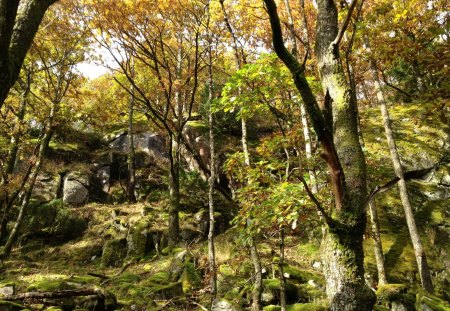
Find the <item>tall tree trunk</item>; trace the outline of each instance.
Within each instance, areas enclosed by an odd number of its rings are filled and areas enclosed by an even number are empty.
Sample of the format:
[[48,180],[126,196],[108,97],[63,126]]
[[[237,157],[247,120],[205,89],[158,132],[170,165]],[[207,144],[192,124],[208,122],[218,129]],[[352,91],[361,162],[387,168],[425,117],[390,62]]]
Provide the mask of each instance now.
[[169,143],[171,145],[169,149],[169,158],[170,162],[169,177],[169,192],[170,200],[169,213],[168,242],[170,247],[174,247],[178,241],[179,237],[179,219],[180,197],[180,186],[179,175],[180,171],[179,154],[179,145],[180,139],[177,138],[181,135],[177,134],[174,140],[171,135]]
[[[26,84],[21,95],[21,99],[18,112],[17,117],[11,138],[10,145],[7,158],[5,162],[5,166],[4,177],[1,181],[0,188],[4,187],[6,188],[9,183],[9,178],[13,173],[16,165],[20,142],[22,135],[22,127],[24,124],[24,119],[28,102],[28,97],[30,89],[30,75],[28,72]],[[15,194],[9,195],[6,190],[4,197],[0,198],[0,204],[2,216],[0,222],[0,242],[5,237],[7,232],[6,229],[9,212],[12,205],[11,202],[16,196]]]
[[0,0],[0,108],[1,108],[11,88],[17,80],[24,60],[45,13],[51,4],[57,2],[57,0],[27,0],[23,1],[15,0]]
[[[176,117],[177,119],[175,132],[170,134],[170,160],[169,183],[170,206],[169,211],[169,246],[174,247],[178,241],[179,237],[179,220],[180,198],[180,172],[181,150],[183,123],[183,105],[180,85],[177,85],[174,96],[175,100]],[[183,54],[182,53],[182,40],[180,36],[177,40],[179,44],[177,53],[176,74],[177,80],[181,81],[182,63]]]
[[375,204],[372,200],[369,204],[369,214],[371,222],[371,229],[372,237],[374,241],[374,250],[375,256],[378,275],[378,286],[384,285],[388,283],[387,280],[385,270],[384,258],[381,238],[380,233],[380,229],[378,216],[377,209]]
[[212,33],[210,27],[210,4],[211,0],[209,0],[207,4],[207,23],[208,55],[208,84],[209,92],[208,96],[209,108],[209,118],[208,122],[209,128],[210,152],[210,176],[208,182],[209,187],[208,191],[209,211],[209,221],[208,244],[209,271],[210,273],[211,299],[211,306],[214,306],[217,299],[217,275],[215,257],[215,246],[214,241],[215,219],[214,214],[215,208],[214,203],[214,189],[216,177],[215,148],[214,121],[214,114],[212,109],[213,93],[213,89],[214,85],[213,80],[212,37]]
[[[133,85],[131,88],[131,93],[129,101],[128,114],[128,130],[129,146],[127,163],[128,167],[128,181],[127,185],[128,203],[136,203],[137,201],[135,194],[136,177],[135,176],[135,152],[133,126],[134,104],[135,97],[133,93]],[[132,72],[131,74],[134,76],[134,65],[133,60],[131,60]]]
[[[252,304],[251,309],[255,311],[257,310],[261,310],[262,282],[262,268],[260,256],[259,256],[256,238],[254,235],[250,235],[249,239],[249,243],[251,258],[254,268],[255,275],[254,284],[252,292]],[[224,21],[231,36],[232,40],[232,47],[234,52],[236,67],[238,70],[242,68],[242,64],[246,64],[245,56],[242,54],[242,62],[240,56],[237,38],[229,21],[227,13],[224,4],[224,0],[219,0],[224,16]],[[242,135],[241,140],[244,157],[244,162],[246,166],[250,166],[250,155],[248,147],[247,132],[247,120],[243,115],[241,118],[241,125]],[[239,93],[241,92],[239,88]]]
[[[423,289],[431,293],[433,292],[433,286],[431,276],[427,262],[426,256],[421,242],[409,196],[399,155],[394,137],[386,101],[382,91],[375,60],[371,59],[370,61],[373,78],[378,101],[383,119],[383,123],[388,144],[396,176],[399,178],[398,186],[407,224],[415,254],[416,259]],[[368,44],[367,39],[365,44]],[[367,45],[369,49],[371,48]]]
[[262,285],[262,270],[261,261],[255,240],[253,236],[250,236],[249,241],[250,239],[250,247],[251,259],[254,266],[255,275],[254,278],[255,278],[253,286],[252,295],[252,301],[251,310],[256,311],[262,310],[261,309]]
[[286,311],[286,279],[284,275],[284,264],[285,250],[284,237],[285,233],[284,231],[284,227],[282,227],[281,229],[280,227],[279,238],[280,257],[279,264],[279,268],[280,290],[280,301],[281,311]]
[[315,131],[322,146],[323,156],[328,166],[331,184],[333,189],[335,210],[332,217],[316,204],[323,212],[328,226],[323,242],[322,250],[327,291],[331,310],[371,310],[376,298],[373,292],[365,285],[363,260],[364,256],[362,243],[366,222],[365,206],[366,194],[366,171],[364,155],[358,140],[356,103],[351,100],[351,90],[346,80],[339,52],[340,34],[338,36],[337,9],[333,0],[317,0],[318,8],[316,39],[316,53],[325,99],[325,106],[321,110],[307,81],[301,64],[284,46],[282,31],[274,0],[264,0],[271,21],[274,49],[279,57],[291,71],[295,84],[301,95]]

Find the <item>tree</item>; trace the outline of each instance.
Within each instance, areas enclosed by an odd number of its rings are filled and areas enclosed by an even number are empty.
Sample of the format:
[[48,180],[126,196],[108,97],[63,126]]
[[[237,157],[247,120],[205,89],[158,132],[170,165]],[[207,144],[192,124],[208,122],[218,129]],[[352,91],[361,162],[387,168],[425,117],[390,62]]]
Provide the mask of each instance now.
[[431,276],[428,265],[425,253],[421,242],[420,237],[415,221],[415,219],[407,187],[403,169],[395,141],[387,104],[384,95],[382,91],[375,59],[370,59],[372,73],[377,97],[383,119],[383,123],[391,157],[394,168],[394,172],[399,179],[398,186],[407,224],[415,254],[422,285],[425,290],[431,293],[433,292],[433,288]]
[[[86,44],[86,33],[77,24],[73,23],[66,7],[56,7],[51,12],[45,31],[35,38],[32,49],[34,54],[38,59],[37,63],[41,67],[39,83],[33,84],[33,95],[46,109],[37,112],[36,120],[41,124],[42,128],[36,145],[32,154],[30,162],[21,182],[20,188],[7,200],[8,205],[4,207],[4,219],[17,198],[20,205],[18,215],[5,244],[0,250],[0,259],[8,257],[19,233],[20,228],[26,215],[33,189],[45,159],[45,154],[55,131],[61,124],[61,118],[66,108],[64,100],[69,91],[73,90],[79,77],[75,71],[75,65],[83,60]],[[67,37],[67,32],[73,33],[72,37]]]
[[0,3],[0,108],[1,108],[11,88],[17,80],[24,60],[46,11],[50,6],[59,0],[1,0]]
[[[169,194],[170,198],[169,215],[169,244],[174,247],[179,237],[181,148],[183,140],[183,129],[190,119],[196,100],[201,58],[203,50],[199,39],[204,15],[202,3],[186,1],[165,3],[147,0],[130,3],[111,1],[99,1],[91,5],[86,22],[98,31],[97,40],[100,45],[108,50],[118,66],[118,71],[126,77],[126,83],[116,80],[135,100],[138,104],[146,110],[146,117],[167,135],[169,154]],[[148,17],[148,10],[155,10],[159,13]],[[132,58],[134,66],[130,66]],[[135,68],[135,74],[131,68]]]
[[[326,277],[327,294],[330,299],[331,310],[371,310],[375,300],[375,295],[365,284],[364,275],[362,242],[366,224],[365,202],[366,198],[366,169],[364,156],[358,138],[356,102],[352,101],[351,90],[344,73],[339,52],[339,45],[348,23],[348,17],[339,30],[338,25],[338,12],[335,2],[331,0],[317,0],[318,7],[315,50],[322,84],[325,101],[321,109],[305,77],[302,65],[285,47],[280,23],[275,2],[271,0],[265,0],[272,29],[272,38],[275,51],[292,73],[295,84],[301,95],[315,131],[323,149],[323,156],[328,166],[334,199],[334,208],[332,216],[327,214],[321,206],[320,208],[327,224],[327,230],[323,243],[324,272]],[[347,15],[351,16],[352,10]]]

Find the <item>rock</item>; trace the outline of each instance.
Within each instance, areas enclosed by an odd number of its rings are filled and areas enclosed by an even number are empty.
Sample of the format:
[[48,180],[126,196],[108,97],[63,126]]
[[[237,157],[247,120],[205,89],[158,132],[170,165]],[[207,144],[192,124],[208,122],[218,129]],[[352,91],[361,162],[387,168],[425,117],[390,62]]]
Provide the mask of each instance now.
[[[134,143],[135,151],[138,152],[140,151],[146,154],[150,157],[155,161],[167,161],[167,150],[165,146],[165,139],[160,134],[148,132],[143,132],[134,134]],[[111,150],[125,154],[129,151],[129,139],[127,133],[123,132],[122,134],[117,136],[110,142],[109,146]],[[138,169],[141,165],[137,165]]]
[[[268,304],[274,304],[275,302],[279,302],[280,296],[280,279],[263,279],[263,293],[265,293],[267,298],[272,296],[277,298],[271,301],[268,301]],[[291,282],[286,280],[286,285],[285,289],[286,297],[286,303],[293,303],[304,300],[304,297],[301,297],[298,288]]]
[[391,311],[408,311],[408,310],[404,303],[400,301],[393,301],[391,304]]
[[107,267],[120,267],[127,254],[127,250],[126,239],[120,239],[116,240],[111,240],[107,241],[104,245],[102,254],[101,261],[102,266]]
[[217,302],[212,306],[211,311],[240,311],[243,310],[239,307],[226,300],[222,299]]
[[149,236],[149,231],[150,225],[148,221],[144,220],[130,225],[127,237],[127,256],[144,257],[150,249],[150,243],[152,242]]
[[176,283],[171,283],[166,285],[156,286],[153,289],[153,296],[157,299],[161,299],[166,300],[183,295],[183,290],[181,282],[174,282]]
[[58,174],[52,174],[44,172],[39,173],[34,187],[32,193],[32,199],[43,203],[51,201],[56,199],[58,195],[59,190],[61,186],[61,176]]
[[7,284],[0,287],[0,297],[2,296],[6,296],[13,295],[15,292],[15,284],[13,283],[11,284]]
[[99,167],[98,167],[95,172],[95,177],[99,184],[102,191],[108,193],[110,188],[111,170],[111,166],[109,165],[103,165]]
[[64,177],[63,190],[63,202],[67,204],[72,205],[78,206],[87,203],[89,196],[89,177],[85,174],[77,172],[73,172],[68,174]]
[[186,262],[185,265],[183,272],[179,280],[182,284],[182,288],[184,293],[186,294],[190,294],[196,288],[201,284],[201,277],[196,268],[193,262]]
[[184,270],[185,266],[185,262],[187,254],[187,250],[186,250],[179,252],[172,260],[168,269],[170,281],[178,281],[180,278]]

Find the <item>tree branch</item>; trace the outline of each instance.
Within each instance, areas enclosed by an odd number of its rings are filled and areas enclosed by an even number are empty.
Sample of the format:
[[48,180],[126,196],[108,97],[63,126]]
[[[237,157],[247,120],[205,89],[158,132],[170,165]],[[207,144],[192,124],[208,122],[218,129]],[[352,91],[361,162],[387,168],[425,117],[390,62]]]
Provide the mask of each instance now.
[[337,36],[333,42],[331,44],[335,46],[338,46],[340,43],[347,28],[352,17],[352,14],[356,6],[358,0],[352,0],[351,4],[349,6],[349,10],[345,20],[340,29]]

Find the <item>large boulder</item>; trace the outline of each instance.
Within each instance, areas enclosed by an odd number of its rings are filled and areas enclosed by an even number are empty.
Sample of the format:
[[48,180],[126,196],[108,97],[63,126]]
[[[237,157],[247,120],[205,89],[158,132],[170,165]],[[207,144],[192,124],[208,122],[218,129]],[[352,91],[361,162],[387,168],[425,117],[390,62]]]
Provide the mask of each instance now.
[[46,172],[42,172],[38,174],[35,185],[34,185],[32,193],[32,199],[39,202],[45,203],[53,200],[57,198],[61,185],[61,176],[58,174],[54,174]]
[[67,174],[64,178],[63,189],[63,202],[70,205],[78,206],[87,203],[89,196],[89,176],[86,174],[78,172],[72,172]]
[[127,254],[126,239],[118,239],[116,240],[111,240],[107,241],[104,245],[102,254],[101,261],[102,266],[107,267],[120,267],[122,264]]
[[[133,138],[134,142],[135,151],[139,152],[140,151],[146,154],[156,161],[165,161],[167,158],[167,149],[165,145],[165,141],[162,135],[156,133],[146,132],[142,132],[140,133],[136,133]],[[124,154],[128,153],[130,144],[129,139],[127,132],[123,131],[111,139],[109,145],[111,151],[120,153]]]

